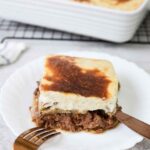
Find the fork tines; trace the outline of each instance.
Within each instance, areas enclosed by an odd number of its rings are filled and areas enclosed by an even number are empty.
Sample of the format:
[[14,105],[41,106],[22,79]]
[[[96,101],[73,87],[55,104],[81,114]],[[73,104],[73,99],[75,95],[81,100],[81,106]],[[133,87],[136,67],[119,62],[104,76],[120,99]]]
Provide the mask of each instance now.
[[56,132],[58,131],[52,129],[48,129],[37,127],[30,129],[22,133],[15,141],[14,146],[14,150],[26,150],[24,149],[28,150],[27,149],[35,150],[48,139],[56,135],[60,134],[60,132]]

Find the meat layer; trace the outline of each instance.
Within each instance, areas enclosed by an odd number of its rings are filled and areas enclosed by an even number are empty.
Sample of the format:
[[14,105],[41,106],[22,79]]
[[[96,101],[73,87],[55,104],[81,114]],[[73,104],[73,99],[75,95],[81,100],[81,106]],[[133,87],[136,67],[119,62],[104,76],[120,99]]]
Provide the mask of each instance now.
[[118,123],[117,119],[115,117],[111,116],[109,116],[102,111],[98,110],[100,111],[95,111],[84,113],[86,114],[70,113],[55,113],[40,115],[36,118],[34,120],[37,126],[48,128],[65,130],[68,131],[74,132],[85,131],[89,131],[97,133],[100,133],[108,129],[115,127]]

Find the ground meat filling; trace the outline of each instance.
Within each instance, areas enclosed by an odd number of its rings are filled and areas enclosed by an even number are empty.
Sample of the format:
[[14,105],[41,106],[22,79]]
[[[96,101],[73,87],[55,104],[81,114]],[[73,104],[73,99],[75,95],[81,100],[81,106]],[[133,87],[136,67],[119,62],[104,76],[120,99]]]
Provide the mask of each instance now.
[[73,132],[86,131],[94,131],[97,133],[99,133],[111,128],[115,127],[118,123],[118,122],[115,117],[111,117],[103,113],[105,112],[101,111],[93,111],[91,112],[87,112],[86,114],[68,113],[56,113],[41,115],[34,120],[36,122],[37,126],[48,128],[60,129]]
[[[76,112],[68,113],[57,113],[59,112],[53,113],[43,114],[39,114],[39,111],[37,108],[38,107],[38,103],[36,102],[33,107],[34,107],[34,113],[32,114],[37,114],[39,115],[32,115],[32,118],[34,122],[35,122],[37,126],[41,127],[57,129],[60,129],[73,132],[86,131],[92,131],[96,133],[100,133],[108,129],[114,128],[119,122],[117,120],[114,116],[110,116],[106,114],[103,110],[89,111],[88,112],[84,114],[80,114]],[[39,91],[38,88],[37,88],[34,94],[35,95],[35,99],[37,99],[39,95]]]

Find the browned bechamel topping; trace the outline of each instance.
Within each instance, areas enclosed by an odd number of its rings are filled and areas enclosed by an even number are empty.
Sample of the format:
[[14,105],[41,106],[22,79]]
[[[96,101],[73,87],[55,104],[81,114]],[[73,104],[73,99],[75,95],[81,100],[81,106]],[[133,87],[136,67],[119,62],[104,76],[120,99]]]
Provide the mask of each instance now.
[[73,57],[58,56],[55,56],[48,58],[46,62],[46,68],[49,68],[52,73],[52,75],[48,75],[48,73],[45,77],[45,79],[52,82],[52,84],[45,84],[41,85],[41,88],[45,91],[50,91],[48,90],[54,91],[58,91],[68,93],[73,93],[81,95],[87,97],[92,96],[99,97],[105,99],[109,97],[108,91],[107,91],[109,83],[111,82],[103,73],[96,69],[91,70],[83,69],[76,65]]

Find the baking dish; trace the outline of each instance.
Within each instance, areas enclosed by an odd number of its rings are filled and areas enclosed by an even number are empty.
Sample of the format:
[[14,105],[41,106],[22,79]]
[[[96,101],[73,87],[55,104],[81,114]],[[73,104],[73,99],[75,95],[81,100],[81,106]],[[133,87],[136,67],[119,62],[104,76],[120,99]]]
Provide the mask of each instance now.
[[98,7],[90,5],[82,4],[75,2],[73,2],[70,0],[16,0],[0,0],[0,16],[9,19],[27,23],[32,24],[43,26],[45,27],[57,29],[89,36],[118,43],[125,42],[131,39],[148,11],[149,0],[145,0],[141,6],[137,9],[129,12],[111,9],[102,7]]

